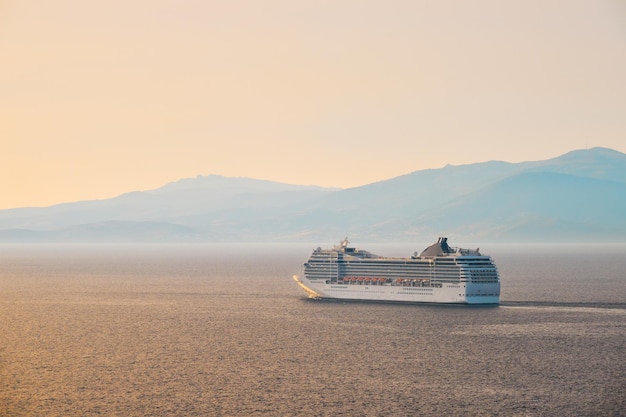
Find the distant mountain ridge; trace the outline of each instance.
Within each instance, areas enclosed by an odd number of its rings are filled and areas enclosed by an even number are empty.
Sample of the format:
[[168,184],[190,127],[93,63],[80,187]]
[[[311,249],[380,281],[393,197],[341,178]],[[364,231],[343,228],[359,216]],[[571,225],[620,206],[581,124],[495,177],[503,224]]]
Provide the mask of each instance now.
[[61,204],[49,207],[0,210],[0,241],[148,242],[187,241],[334,241],[347,235],[356,241],[413,240],[420,236],[427,242],[434,236],[449,235],[457,240],[542,241],[626,241],[626,154],[606,148],[573,151],[552,159],[517,163],[492,161],[417,171],[394,178],[348,189],[336,189],[288,184],[247,178],[231,178],[214,175],[178,180],[153,190],[127,193],[112,199]]

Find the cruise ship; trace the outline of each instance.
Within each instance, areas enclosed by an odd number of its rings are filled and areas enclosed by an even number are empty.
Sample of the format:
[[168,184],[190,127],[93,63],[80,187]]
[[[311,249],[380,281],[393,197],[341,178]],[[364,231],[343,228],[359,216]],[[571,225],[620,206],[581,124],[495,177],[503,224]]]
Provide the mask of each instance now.
[[490,256],[482,255],[478,249],[465,249],[449,247],[446,237],[440,237],[437,241],[418,254],[405,258],[379,256],[368,251],[350,247],[347,238],[331,249],[316,248],[303,266],[302,275],[292,277],[312,298],[421,303],[486,304],[496,305],[500,303],[500,281],[497,268]]

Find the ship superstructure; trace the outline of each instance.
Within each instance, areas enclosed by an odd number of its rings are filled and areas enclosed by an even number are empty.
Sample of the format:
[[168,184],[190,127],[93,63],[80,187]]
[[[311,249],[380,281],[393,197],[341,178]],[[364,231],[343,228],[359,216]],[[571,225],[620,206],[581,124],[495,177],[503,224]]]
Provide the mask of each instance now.
[[303,275],[293,277],[312,297],[377,301],[483,304],[500,304],[500,281],[498,271],[491,257],[481,254],[479,249],[469,249],[453,248],[449,246],[445,237],[440,237],[438,241],[420,253],[406,258],[388,257],[379,256],[368,251],[350,247],[347,238],[331,249],[316,248],[303,266]]

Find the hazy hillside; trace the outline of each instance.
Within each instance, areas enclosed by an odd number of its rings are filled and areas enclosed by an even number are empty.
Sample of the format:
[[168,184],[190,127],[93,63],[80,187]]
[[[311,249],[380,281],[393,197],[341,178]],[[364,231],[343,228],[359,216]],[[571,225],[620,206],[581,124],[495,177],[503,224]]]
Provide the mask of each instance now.
[[111,221],[164,222],[181,223],[182,218],[197,218],[192,224],[204,224],[212,222],[216,213],[250,207],[262,210],[267,207],[303,204],[322,195],[337,190],[311,186],[301,186],[244,178],[230,178],[213,175],[177,181],[154,190],[131,192],[112,199],[77,202],[42,208],[23,208],[0,211],[0,229],[10,229],[57,230],[61,228]]
[[359,187],[344,190],[286,184],[246,178],[229,178],[214,175],[180,180],[154,190],[128,193],[112,199],[71,203],[42,208],[25,208],[0,211],[0,241],[193,241],[336,240],[348,234],[353,240],[406,240],[444,235],[480,240],[537,241],[626,241],[626,155],[610,149],[595,148],[588,150],[577,150],[549,160],[514,163],[494,161],[419,171]]
[[422,214],[418,219],[418,223],[427,224],[435,230],[487,238],[505,238],[509,240],[540,240],[534,238],[540,236],[544,241],[563,240],[584,236],[593,240],[619,240],[626,237],[626,183],[600,180],[550,172],[526,172],[499,181],[474,193],[457,199],[435,210]]

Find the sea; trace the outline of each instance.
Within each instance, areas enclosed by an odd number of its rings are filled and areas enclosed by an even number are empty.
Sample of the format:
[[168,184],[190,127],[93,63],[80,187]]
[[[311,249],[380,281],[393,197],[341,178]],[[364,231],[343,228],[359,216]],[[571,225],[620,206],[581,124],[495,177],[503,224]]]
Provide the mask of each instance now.
[[[480,248],[496,260],[502,280],[501,306],[487,307],[310,300],[292,279],[317,244],[89,244],[0,244],[0,417],[47,416],[626,416],[626,244],[505,245],[490,244]],[[423,249],[426,245],[359,245],[363,249],[388,256],[406,256]]]

